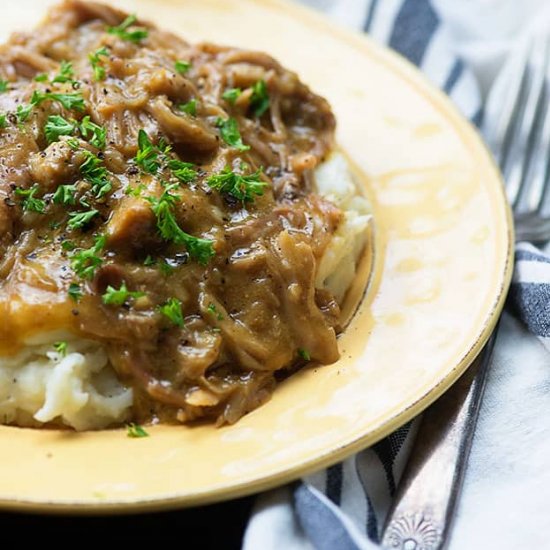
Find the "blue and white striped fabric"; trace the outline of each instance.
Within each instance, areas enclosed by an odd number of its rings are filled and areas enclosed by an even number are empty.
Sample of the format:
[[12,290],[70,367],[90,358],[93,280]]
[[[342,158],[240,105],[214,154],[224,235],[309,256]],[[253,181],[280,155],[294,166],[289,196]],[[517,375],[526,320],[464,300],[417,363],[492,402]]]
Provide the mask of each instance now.
[[[314,548],[320,550],[349,550],[377,548],[383,524],[409,453],[416,426],[416,421],[401,428],[374,446],[328,469],[309,476],[292,486],[272,491],[258,498],[245,537],[244,550],[262,550]],[[452,54],[446,29],[428,0],[301,0],[306,4],[323,9],[328,15],[340,21],[362,29],[377,41],[388,45],[419,67],[431,81],[446,92],[465,116],[479,126],[482,115],[480,95],[473,75],[467,70],[463,61]],[[355,21],[348,20],[352,2]],[[523,297],[528,301],[533,298],[525,292]],[[550,276],[550,259],[546,267]],[[550,337],[550,325],[545,328]],[[547,295],[550,300],[550,284]]]
[[508,299],[508,305],[515,315],[523,321],[531,333],[535,334],[550,352],[550,256],[531,245],[527,243],[520,243],[516,246],[515,269],[512,284]]

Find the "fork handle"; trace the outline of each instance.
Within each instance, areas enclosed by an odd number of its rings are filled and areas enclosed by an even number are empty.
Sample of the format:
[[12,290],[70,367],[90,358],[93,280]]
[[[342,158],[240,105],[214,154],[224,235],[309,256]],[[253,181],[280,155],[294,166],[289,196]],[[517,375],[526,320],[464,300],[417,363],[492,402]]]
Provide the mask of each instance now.
[[408,550],[436,550],[444,548],[462,482],[483,394],[489,362],[497,332],[496,328],[482,351],[467,371],[451,388],[424,413],[408,463],[403,475],[391,509],[388,514],[382,538],[382,546],[386,548]]

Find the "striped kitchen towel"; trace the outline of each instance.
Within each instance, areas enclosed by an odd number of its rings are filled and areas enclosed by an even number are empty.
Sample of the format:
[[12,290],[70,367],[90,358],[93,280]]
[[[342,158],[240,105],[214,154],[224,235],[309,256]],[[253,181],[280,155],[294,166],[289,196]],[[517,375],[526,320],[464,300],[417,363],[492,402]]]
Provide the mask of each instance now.
[[[384,520],[408,456],[414,436],[417,419],[372,447],[338,464],[309,476],[294,485],[269,492],[258,497],[245,535],[244,550],[286,550],[312,548],[323,550],[347,550],[377,548]],[[321,9],[338,22],[363,30],[372,38],[391,47],[420,68],[432,82],[447,93],[466,117],[479,126],[482,117],[481,100],[475,79],[462,60],[453,55],[446,29],[428,0],[301,0],[306,4]]]
[[527,243],[520,243],[516,246],[515,269],[512,284],[508,299],[509,308],[525,323],[531,333],[537,335],[546,348],[550,351],[550,260],[549,249],[544,252]]

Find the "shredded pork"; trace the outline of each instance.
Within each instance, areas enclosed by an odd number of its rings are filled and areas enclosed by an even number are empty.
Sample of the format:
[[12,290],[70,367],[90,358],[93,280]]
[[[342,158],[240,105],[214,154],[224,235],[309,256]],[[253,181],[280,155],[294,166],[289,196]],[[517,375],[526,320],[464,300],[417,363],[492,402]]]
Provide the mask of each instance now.
[[[103,344],[120,380],[134,389],[134,421],[189,421],[205,417],[229,424],[267,400],[279,378],[310,359],[325,364],[338,359],[337,341],[339,306],[328,291],[314,288],[317,265],[342,219],[342,211],[313,192],[313,171],[332,149],[335,121],[329,105],[269,55],[208,44],[190,45],[178,37],[105,5],[73,0],[57,6],[36,31],[16,34],[0,50],[0,73],[5,89],[0,95],[0,113],[4,115],[0,143],[0,353],[14,353],[31,333],[62,328]],[[62,131],[46,133],[47,125],[62,126]],[[212,177],[228,176],[224,186]]]

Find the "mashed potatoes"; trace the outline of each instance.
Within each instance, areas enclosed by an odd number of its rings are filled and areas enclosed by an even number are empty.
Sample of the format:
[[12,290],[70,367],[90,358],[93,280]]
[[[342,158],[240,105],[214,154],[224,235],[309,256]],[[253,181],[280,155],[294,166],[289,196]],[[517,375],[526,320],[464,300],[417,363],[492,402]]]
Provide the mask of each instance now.
[[355,275],[357,261],[366,243],[368,234],[367,230],[371,217],[371,208],[366,199],[358,193],[357,187],[344,156],[338,153],[333,153],[329,159],[319,166],[316,172],[317,190],[319,194],[328,199],[344,211],[344,219],[334,236],[318,267],[316,282],[318,288],[324,287],[329,289],[341,304],[346,292],[350,286]]
[[[110,425],[124,422],[130,415],[133,399],[132,390],[123,386],[118,380],[100,345],[94,342],[58,334],[50,334],[29,341],[27,347],[16,356],[0,358],[0,422],[24,426],[38,426],[45,424],[69,426],[77,430],[101,429]],[[333,202],[345,212],[345,217],[320,263],[317,276],[317,287],[328,287],[340,302],[354,277],[356,264],[367,238],[367,228],[371,218],[369,205],[363,196],[359,196],[345,159],[341,154],[334,154],[317,169],[316,176],[319,193]],[[54,351],[54,343],[62,340],[67,342],[66,354]]]
[[54,352],[54,345],[60,335],[49,335],[43,337],[43,343],[32,342],[16,356],[0,358],[0,419],[2,423],[24,426],[38,426],[45,423],[68,425],[78,430],[99,429],[114,423],[121,423],[127,418],[133,401],[132,390],[121,385],[109,364],[105,353],[97,343],[79,339],[64,339],[67,343],[66,353]]

